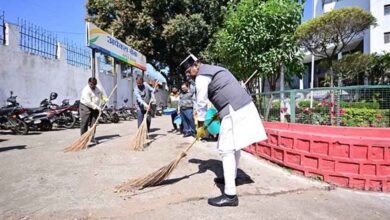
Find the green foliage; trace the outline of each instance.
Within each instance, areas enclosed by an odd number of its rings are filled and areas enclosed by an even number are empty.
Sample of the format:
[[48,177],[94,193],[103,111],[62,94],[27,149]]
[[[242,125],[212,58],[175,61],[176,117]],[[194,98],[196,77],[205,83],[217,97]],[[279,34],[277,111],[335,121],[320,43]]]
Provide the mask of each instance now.
[[356,52],[356,53],[345,55],[347,56],[342,57],[342,59],[337,61],[334,65],[335,75],[343,80],[347,82],[343,84],[357,84],[356,81],[357,80],[359,76],[364,76],[368,77],[369,73],[373,67],[374,65],[374,56],[370,54],[364,54],[360,52]]
[[86,6],[88,15],[87,20],[92,22],[113,35],[144,54],[148,58],[148,62],[153,63],[159,70],[168,66],[173,73],[179,63],[191,52],[195,54],[200,54],[207,46],[211,37],[220,27],[224,19],[227,9],[228,2],[234,5],[237,0],[139,0],[88,0]]
[[373,102],[359,101],[361,102],[346,102],[342,101],[340,104],[341,107],[344,108],[350,108],[367,109],[379,109],[380,107],[380,103],[375,101]]
[[[309,108],[310,106],[310,100],[303,100],[298,102],[300,103],[298,104],[299,108]],[[319,102],[315,100],[313,100],[313,106],[318,106]]]
[[257,69],[269,82],[273,91],[276,86],[276,82],[279,77],[279,70],[283,64],[286,68],[286,79],[289,80],[293,76],[302,73],[303,67],[301,61],[301,57],[294,33],[301,21],[302,12],[303,8],[301,4],[294,1],[286,0],[270,0],[266,1],[256,0],[243,0],[238,5],[230,7],[222,29],[215,36],[214,45],[208,48],[212,51],[208,53],[210,59],[227,67],[235,74],[237,78],[243,79],[247,77]]
[[342,119],[342,124],[346,126],[355,127],[386,127],[386,125],[388,125],[389,116],[388,115],[388,110],[365,109],[363,109],[351,108],[348,108],[344,109],[345,113]]
[[386,53],[382,54],[374,54],[373,57],[373,65],[371,70],[369,74],[369,77],[372,84],[385,84],[389,85],[390,83],[390,53]]
[[345,50],[347,45],[351,43],[352,40],[359,36],[372,25],[376,25],[376,19],[367,11],[358,7],[349,7],[331,11],[315,18],[307,21],[299,26],[297,30],[296,35],[299,40],[300,45],[317,57],[326,59],[329,67],[329,74],[331,77],[331,86],[333,86],[333,59],[339,53]]

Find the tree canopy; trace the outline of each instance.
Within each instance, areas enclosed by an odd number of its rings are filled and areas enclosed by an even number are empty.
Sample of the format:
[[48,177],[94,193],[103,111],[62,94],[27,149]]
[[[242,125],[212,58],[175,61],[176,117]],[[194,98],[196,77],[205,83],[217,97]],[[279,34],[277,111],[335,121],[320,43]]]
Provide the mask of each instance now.
[[256,0],[243,0],[235,6],[230,8],[222,29],[215,35],[214,44],[209,55],[214,61],[222,64],[232,70],[238,78],[247,78],[253,72],[257,70],[267,79],[273,91],[276,87],[276,83],[280,76],[279,71],[282,65],[285,65],[287,79],[292,76],[303,72],[299,49],[295,35],[295,31],[301,22],[303,6],[299,1],[283,0],[270,0],[266,1]]
[[372,25],[376,25],[376,19],[372,16],[370,12],[364,10],[358,7],[349,7],[331,11],[315,18],[307,21],[299,26],[297,30],[297,35],[300,45],[302,46],[315,56],[321,58],[325,58],[330,68],[331,86],[333,86],[333,61],[339,53],[349,49],[348,46],[352,42],[362,36],[365,30],[366,30]]
[[237,1],[221,0],[112,0],[88,0],[86,7],[88,12],[87,19],[126,43],[146,55],[149,62],[159,69],[169,67],[173,72],[180,62],[191,52],[195,54],[200,54],[207,46],[211,37],[219,28],[226,14],[228,2],[234,3]]

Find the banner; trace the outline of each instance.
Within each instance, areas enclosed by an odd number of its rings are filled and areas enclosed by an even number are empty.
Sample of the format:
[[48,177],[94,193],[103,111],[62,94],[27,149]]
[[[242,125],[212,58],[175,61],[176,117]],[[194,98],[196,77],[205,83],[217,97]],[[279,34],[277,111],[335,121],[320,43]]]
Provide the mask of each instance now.
[[121,61],[136,67],[146,72],[146,58],[144,55],[130,47],[121,41],[112,36],[95,25],[87,21],[87,46],[94,49],[113,57]]

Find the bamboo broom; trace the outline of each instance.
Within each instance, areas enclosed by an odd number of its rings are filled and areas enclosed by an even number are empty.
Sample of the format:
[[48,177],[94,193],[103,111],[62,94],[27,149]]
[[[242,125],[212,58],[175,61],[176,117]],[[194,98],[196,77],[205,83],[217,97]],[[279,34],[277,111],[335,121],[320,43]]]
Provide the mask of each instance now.
[[[145,176],[134,179],[121,184],[121,185],[117,186],[115,192],[123,192],[130,191],[133,189],[142,189],[146,187],[153,186],[155,186],[159,184],[169,176],[172,172],[178,165],[182,158],[183,159],[187,155],[186,153],[190,150],[195,143],[196,143],[197,139],[195,139],[191,144],[178,155],[176,159],[175,159],[165,166]],[[215,120],[220,116],[216,113],[210,122],[209,122],[207,126],[204,126],[204,129],[207,130],[207,127]]]
[[[147,145],[148,130],[147,129],[147,116],[151,107],[151,104],[153,99],[152,96],[149,102],[149,108],[144,115],[143,120],[139,128],[138,129],[136,134],[132,140],[129,147],[135,151],[143,151],[145,146]],[[158,84],[158,81],[156,81],[156,86],[155,84],[154,89],[156,89]]]
[[[127,181],[115,187],[115,192],[123,192],[130,191],[133,189],[142,189],[151,186],[155,186],[159,184],[164,180],[169,177],[169,176],[178,165],[181,160],[187,155],[186,153],[190,150],[195,143],[196,143],[197,139],[195,139],[191,144],[178,155],[176,159],[172,161],[168,164],[153,172],[147,175]],[[219,118],[219,114],[215,114],[212,119],[204,128],[206,130],[209,125],[215,120]],[[257,72],[256,70],[248,79],[245,83],[246,85],[250,80]]]
[[[87,148],[87,145],[91,140],[95,133],[99,118],[101,117],[102,111],[100,111],[98,116],[95,122],[92,127],[89,128],[87,132],[86,132],[80,137],[70,145],[64,149],[64,152],[74,152],[82,150]],[[108,98],[108,100],[109,100],[114,92],[117,88],[117,85],[115,85]],[[103,109],[107,106],[108,102],[107,100],[107,103],[104,104],[102,109]]]

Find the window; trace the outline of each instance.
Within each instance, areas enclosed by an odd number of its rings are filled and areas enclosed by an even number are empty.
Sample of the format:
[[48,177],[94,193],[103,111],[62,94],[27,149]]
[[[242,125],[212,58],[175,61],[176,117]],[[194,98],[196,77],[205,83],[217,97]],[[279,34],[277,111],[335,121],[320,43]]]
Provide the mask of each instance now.
[[390,43],[390,32],[386,32],[388,33],[384,33],[384,40],[386,44],[389,43]]
[[390,15],[390,5],[385,5],[384,8],[384,15]]

